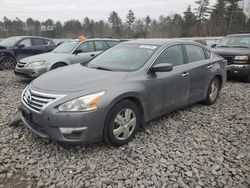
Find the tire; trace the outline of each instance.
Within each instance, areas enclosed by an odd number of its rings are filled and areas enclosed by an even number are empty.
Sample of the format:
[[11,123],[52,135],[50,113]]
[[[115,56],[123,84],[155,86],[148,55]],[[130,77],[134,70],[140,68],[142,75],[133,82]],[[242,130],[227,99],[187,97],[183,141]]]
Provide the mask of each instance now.
[[[111,145],[116,146],[120,146],[128,143],[135,135],[138,130],[139,126],[140,118],[140,113],[138,108],[135,103],[134,103],[129,100],[123,100],[115,105],[110,111],[106,119],[104,129],[104,138],[105,142]],[[127,119],[125,115],[125,114],[127,114]],[[117,134],[114,134],[116,130]],[[128,123],[131,122],[130,124]]]
[[2,58],[0,62],[0,70],[13,70],[15,68],[16,64],[16,62],[14,58],[7,56],[3,58]]
[[245,78],[245,82],[248,83],[250,83],[250,72]]
[[67,65],[64,63],[58,63],[54,64],[51,68],[51,70],[58,69],[56,68],[62,67]]
[[209,85],[208,91],[206,97],[206,99],[202,102],[206,105],[211,105],[215,103],[219,95],[220,90],[221,88],[221,84],[220,80],[216,77],[214,78],[213,78]]

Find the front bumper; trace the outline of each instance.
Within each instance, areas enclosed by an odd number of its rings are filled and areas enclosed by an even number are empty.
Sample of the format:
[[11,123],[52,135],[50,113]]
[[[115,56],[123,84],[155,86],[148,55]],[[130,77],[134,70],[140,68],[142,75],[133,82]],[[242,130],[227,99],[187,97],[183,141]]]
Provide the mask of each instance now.
[[[104,123],[105,120],[104,111],[98,110],[87,112],[76,112],[72,113],[64,112],[59,112],[52,108],[45,109],[44,111],[40,113],[34,112],[24,106],[26,105],[22,103],[21,106],[21,118],[24,124],[34,133],[40,137],[53,140],[60,142],[76,144],[85,144],[94,143],[98,142],[102,140]],[[59,128],[81,128],[81,131],[75,132],[71,134],[63,134]]]
[[14,71],[15,74],[20,77],[29,78],[35,78],[46,72],[47,72],[47,67],[43,67],[29,68],[20,68],[16,66],[15,70]]
[[250,64],[231,64],[227,66],[227,70],[228,74],[234,76],[238,76],[243,77],[248,75],[249,73],[250,75]]

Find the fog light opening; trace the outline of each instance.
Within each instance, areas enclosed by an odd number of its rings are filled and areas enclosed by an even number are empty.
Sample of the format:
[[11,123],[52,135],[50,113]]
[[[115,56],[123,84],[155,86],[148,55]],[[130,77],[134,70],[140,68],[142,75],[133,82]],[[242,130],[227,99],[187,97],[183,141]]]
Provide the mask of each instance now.
[[88,128],[85,127],[81,127],[73,128],[67,128],[63,127],[62,129],[62,127],[60,128],[59,129],[62,134],[77,134],[81,133]]

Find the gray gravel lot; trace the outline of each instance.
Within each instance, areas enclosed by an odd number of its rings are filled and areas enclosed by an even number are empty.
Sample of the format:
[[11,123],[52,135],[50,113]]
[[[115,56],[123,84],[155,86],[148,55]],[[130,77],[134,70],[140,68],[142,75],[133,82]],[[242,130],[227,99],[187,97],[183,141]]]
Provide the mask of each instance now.
[[25,126],[9,127],[7,124],[17,112],[20,95],[27,82],[14,76],[12,71],[0,72],[0,149],[0,187],[72,187],[191,187],[250,187],[250,84],[233,81],[228,82],[223,90],[217,103],[211,106],[205,106],[198,104],[159,118],[146,124],[146,130],[140,131],[130,144],[119,148],[109,147],[102,143],[89,146],[73,146],[60,144],[34,136]]

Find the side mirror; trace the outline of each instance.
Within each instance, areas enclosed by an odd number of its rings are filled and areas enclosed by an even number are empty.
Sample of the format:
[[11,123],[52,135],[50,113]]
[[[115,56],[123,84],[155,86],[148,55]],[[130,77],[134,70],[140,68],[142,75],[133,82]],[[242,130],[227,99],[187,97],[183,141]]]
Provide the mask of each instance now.
[[18,49],[24,48],[26,46],[24,44],[20,44],[16,47],[18,47]]
[[76,55],[83,52],[82,51],[81,49],[77,49],[72,53]]
[[151,67],[151,71],[154,72],[168,72],[172,70],[173,69],[173,65],[169,63],[160,63],[162,64],[157,64]]
[[216,44],[212,44],[211,47],[214,48],[216,47]]

